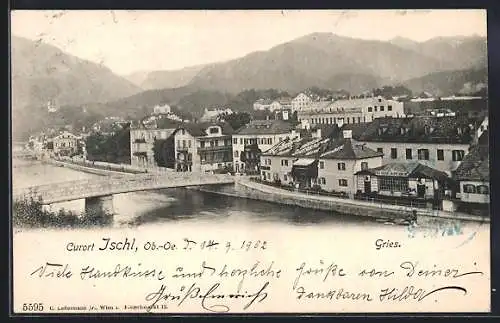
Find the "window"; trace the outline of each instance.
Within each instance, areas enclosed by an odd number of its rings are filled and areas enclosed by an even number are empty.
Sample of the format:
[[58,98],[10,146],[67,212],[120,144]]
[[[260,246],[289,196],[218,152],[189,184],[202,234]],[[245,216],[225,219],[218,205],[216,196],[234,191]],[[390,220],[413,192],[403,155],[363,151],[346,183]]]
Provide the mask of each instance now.
[[239,155],[238,151],[234,151],[234,157],[238,157]]
[[392,111],[392,107],[390,104],[388,107],[388,111]]
[[343,186],[344,187],[348,186],[348,183],[346,179],[339,179],[339,186]]
[[319,184],[324,185],[326,185],[326,179],[324,177],[320,177],[322,178],[319,178]]
[[188,140],[188,148],[191,148],[192,143],[191,140]]
[[324,161],[320,161],[319,164],[320,168],[319,166],[320,169],[324,169]]
[[384,191],[388,191],[405,192],[408,190],[408,183],[407,179],[403,178],[387,177],[379,177],[378,182],[379,180],[379,189]]
[[440,161],[444,160],[444,151],[441,149],[437,149],[437,160],[442,160]]
[[480,194],[489,194],[489,187],[486,185],[478,185],[476,189],[477,189],[477,193]]
[[338,163],[338,170],[345,170],[346,169],[345,164],[346,163]]
[[476,187],[474,185],[470,184],[467,184],[463,185],[463,192],[466,193],[471,193],[475,194],[476,192]]
[[358,117],[358,123],[361,123],[361,117]]
[[238,139],[237,138],[233,138],[233,144],[236,144],[234,145],[238,144]]
[[240,145],[243,145],[243,138],[240,138]]
[[288,180],[287,175],[284,175],[284,181],[287,182]]
[[372,107],[368,107],[368,112],[372,112]]
[[177,146],[180,147],[181,145],[180,144],[180,140],[177,140]]
[[380,106],[380,111],[384,111],[384,106]]
[[406,152],[406,158],[407,160],[411,160],[412,158],[412,149],[408,149],[407,147]]
[[391,158],[393,159],[397,159],[397,148],[391,148]]
[[271,165],[271,159],[268,159],[268,165]]
[[462,161],[464,157],[465,154],[463,150],[453,150],[452,153],[452,160],[455,161]]
[[421,160],[429,160],[429,150],[427,149],[420,149],[417,151],[418,155],[418,159]]
[[367,170],[368,168],[368,163],[366,162],[361,162],[361,170]]
[[209,132],[211,133],[209,134],[214,134],[219,132],[219,129],[216,127],[212,127],[213,128],[210,128]]
[[288,166],[288,161],[286,158],[284,161],[284,166]]
[[377,148],[377,152],[382,153],[383,153],[383,148]]
[[377,106],[374,106],[374,111],[377,112]]
[[203,141],[200,142],[200,147],[203,148],[205,147],[205,142]]

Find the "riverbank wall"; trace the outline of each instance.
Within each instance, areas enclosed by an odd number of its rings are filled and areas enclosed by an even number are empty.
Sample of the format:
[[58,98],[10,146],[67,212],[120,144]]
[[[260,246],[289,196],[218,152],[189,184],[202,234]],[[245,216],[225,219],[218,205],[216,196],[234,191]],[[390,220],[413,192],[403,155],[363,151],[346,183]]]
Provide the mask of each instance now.
[[198,187],[197,190],[226,196],[244,198],[269,202],[278,204],[295,206],[310,209],[333,212],[358,216],[377,218],[384,218],[390,220],[400,219],[411,215],[416,212],[419,222],[425,222],[437,219],[457,220],[490,223],[489,218],[454,212],[454,213],[436,210],[409,207],[340,198],[322,196],[288,191],[262,184],[249,181],[248,179],[238,179],[233,187],[224,186],[204,187]]

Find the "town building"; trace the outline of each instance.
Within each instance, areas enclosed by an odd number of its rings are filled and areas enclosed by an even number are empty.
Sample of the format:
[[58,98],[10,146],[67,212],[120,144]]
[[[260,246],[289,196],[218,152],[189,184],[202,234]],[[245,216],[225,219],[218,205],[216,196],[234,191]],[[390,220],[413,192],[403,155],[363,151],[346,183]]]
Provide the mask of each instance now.
[[78,153],[80,149],[81,145],[81,137],[77,136],[70,132],[65,131],[49,140],[53,143],[49,146],[52,146],[52,150],[55,155],[62,156],[71,156]]
[[261,157],[261,179],[268,182],[280,183],[301,189],[309,189],[314,188],[333,193],[340,193],[351,196],[357,191],[355,174],[359,171],[380,166],[382,165],[382,154],[371,149],[352,139],[350,131],[344,131],[342,139],[326,138],[305,138],[285,139],[263,153]]
[[299,93],[298,95],[291,100],[291,108],[292,112],[299,111],[307,108],[313,101],[313,99],[308,95],[304,93]]
[[291,99],[289,98],[280,98],[273,101],[270,106],[270,111],[290,110],[291,110],[292,106]]
[[185,172],[202,172],[228,170],[232,168],[232,143],[231,138],[233,130],[228,123],[189,123],[181,126],[174,131],[175,163],[175,170]]
[[170,114],[171,112],[171,107],[167,104],[163,104],[165,105],[156,105],[153,109],[153,114]]
[[454,178],[458,183],[456,197],[460,201],[458,207],[465,207],[468,209],[482,209],[490,203],[490,190],[489,167],[489,147],[488,132],[487,130],[482,133],[477,144],[472,147],[454,173]]
[[268,99],[261,99],[263,98],[259,99],[253,104],[253,109],[257,111],[260,110],[271,110],[271,105],[273,102],[272,100]]
[[290,123],[280,120],[253,120],[233,134],[232,139],[232,149],[234,172],[259,173],[260,154],[270,148],[277,143],[287,138],[300,137],[300,133],[295,131],[294,126]]
[[407,197],[413,200],[428,200],[441,201],[445,194],[445,191],[451,188],[453,182],[447,174],[415,161],[408,163],[400,163],[398,162],[386,164],[375,168],[370,168],[362,170],[356,173],[357,193],[373,196]]
[[386,99],[380,96],[376,97],[367,97],[351,99],[330,101],[318,102],[312,104],[305,110],[299,111],[298,118],[304,128],[316,124],[336,124],[340,126],[345,124],[370,122],[377,118],[386,117],[399,117],[404,116],[404,103]]
[[217,122],[219,121],[219,117],[225,114],[228,115],[232,114],[233,112],[230,108],[220,107],[214,107],[210,108],[205,108],[203,116],[200,119],[201,122]]
[[367,146],[384,154],[383,160],[384,164],[399,162],[411,163],[415,161],[450,175],[460,164],[474,139],[478,134],[482,120],[456,117],[415,116],[410,118],[379,118],[369,123],[364,124],[344,125],[343,130],[353,130],[353,137]]
[[[179,125],[173,124],[170,127],[162,129],[149,129],[142,126],[136,127],[130,129],[130,142],[131,164],[133,166],[147,168],[154,168],[159,166],[155,159],[154,152],[155,141],[162,139],[166,141],[172,141],[171,150],[164,153],[175,156],[173,144],[173,134]],[[170,168],[174,167],[173,161],[171,164],[166,166]],[[173,156],[170,160],[174,160]]]

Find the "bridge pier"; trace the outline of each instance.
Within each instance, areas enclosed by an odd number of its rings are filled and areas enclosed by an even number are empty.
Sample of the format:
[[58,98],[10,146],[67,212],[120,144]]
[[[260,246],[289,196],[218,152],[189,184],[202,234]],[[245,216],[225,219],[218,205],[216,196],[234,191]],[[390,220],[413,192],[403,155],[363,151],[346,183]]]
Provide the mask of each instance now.
[[85,214],[88,218],[88,216],[95,216],[99,217],[106,216],[114,216],[113,195],[105,195],[107,196],[89,197],[85,199]]

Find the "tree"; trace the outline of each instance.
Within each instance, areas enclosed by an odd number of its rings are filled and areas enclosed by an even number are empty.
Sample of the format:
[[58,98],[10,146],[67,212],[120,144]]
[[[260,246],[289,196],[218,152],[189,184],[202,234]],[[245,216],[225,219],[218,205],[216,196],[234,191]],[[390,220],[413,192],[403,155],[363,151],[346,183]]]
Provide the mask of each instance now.
[[218,119],[221,122],[225,122],[229,123],[234,130],[237,130],[249,123],[251,119],[250,114],[249,114],[245,112],[234,112],[236,113],[229,114],[225,113],[219,116]]
[[174,140],[173,136],[172,136],[166,139],[159,139],[154,142],[153,151],[154,155],[154,159],[157,165],[161,167],[174,168],[175,164]]
[[104,135],[100,133],[95,133],[86,138],[87,159],[91,160],[115,163],[130,163],[130,128],[126,125],[124,128],[111,135]]

